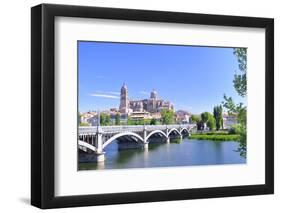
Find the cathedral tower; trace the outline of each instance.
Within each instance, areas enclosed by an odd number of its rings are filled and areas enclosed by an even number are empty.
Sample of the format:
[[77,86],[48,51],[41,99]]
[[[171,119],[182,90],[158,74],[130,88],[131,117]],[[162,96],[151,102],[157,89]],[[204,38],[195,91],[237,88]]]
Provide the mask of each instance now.
[[127,87],[124,82],[123,85],[121,88],[120,98],[120,102],[119,111],[122,113],[128,113],[129,109],[128,91]]

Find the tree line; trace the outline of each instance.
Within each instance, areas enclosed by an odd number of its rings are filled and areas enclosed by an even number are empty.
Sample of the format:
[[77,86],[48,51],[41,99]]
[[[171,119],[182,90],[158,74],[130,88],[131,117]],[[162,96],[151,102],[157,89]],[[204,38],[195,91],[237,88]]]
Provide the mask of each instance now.
[[149,125],[168,124],[174,124],[175,122],[175,114],[173,110],[163,109],[161,112],[161,118],[159,119],[154,118],[148,119],[144,118],[140,119],[133,119],[129,117],[128,118],[126,122],[124,123],[121,122],[121,116],[119,112],[115,114],[113,122],[111,119],[109,114],[107,113],[100,113],[100,125],[104,126],[113,125],[119,125],[123,124],[130,125]]
[[208,112],[204,112],[199,115],[192,115],[191,118],[192,122],[195,122],[197,125],[197,129],[199,130],[203,130],[206,125],[209,129],[210,130],[215,130],[216,128],[217,132],[219,129],[223,129],[223,118],[222,114],[223,110],[221,105],[218,106],[215,106],[213,110],[213,114],[212,114]]

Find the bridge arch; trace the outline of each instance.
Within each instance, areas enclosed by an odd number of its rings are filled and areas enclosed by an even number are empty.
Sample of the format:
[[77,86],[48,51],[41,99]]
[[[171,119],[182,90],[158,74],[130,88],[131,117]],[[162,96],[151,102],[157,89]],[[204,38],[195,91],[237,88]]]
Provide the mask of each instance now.
[[146,141],[153,135],[157,133],[158,133],[162,134],[166,139],[168,137],[163,131],[159,130],[155,130],[153,131],[149,134],[147,136],[145,140]]
[[104,143],[102,147],[103,149],[112,142],[118,138],[124,136],[133,136],[137,138],[143,143],[144,141],[142,137],[135,133],[131,132],[121,132],[123,133],[119,133],[113,136]]
[[169,138],[170,133],[174,131],[176,131],[181,137],[181,132],[177,129],[175,128],[173,128],[169,130],[167,135]]
[[78,143],[78,145],[85,147],[95,152],[96,152],[97,148],[96,150],[96,147],[86,142],[79,140]]
[[180,131],[181,135],[183,131],[187,131],[188,135],[190,133],[188,128],[182,128]]

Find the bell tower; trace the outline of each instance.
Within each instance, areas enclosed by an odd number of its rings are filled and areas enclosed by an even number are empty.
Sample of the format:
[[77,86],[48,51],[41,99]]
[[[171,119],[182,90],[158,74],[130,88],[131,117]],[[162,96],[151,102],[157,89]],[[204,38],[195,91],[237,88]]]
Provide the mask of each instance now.
[[125,83],[124,82],[122,88],[121,86],[120,97],[120,102],[119,111],[122,113],[128,113],[129,109],[128,91],[127,87]]

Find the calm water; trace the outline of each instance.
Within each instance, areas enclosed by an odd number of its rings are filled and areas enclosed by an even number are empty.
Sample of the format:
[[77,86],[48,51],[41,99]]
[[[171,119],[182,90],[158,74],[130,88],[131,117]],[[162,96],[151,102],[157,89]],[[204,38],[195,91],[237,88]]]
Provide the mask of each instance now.
[[164,143],[149,143],[149,150],[141,149],[118,150],[118,143],[113,143],[105,148],[106,156],[105,162],[97,164],[98,163],[79,163],[79,170],[106,169],[136,168],[155,167],[187,166],[196,165],[232,164],[239,164],[246,163],[246,159],[240,156],[235,150],[237,150],[239,143],[235,142],[217,142],[201,140],[184,139],[179,143],[171,142],[170,144]]

